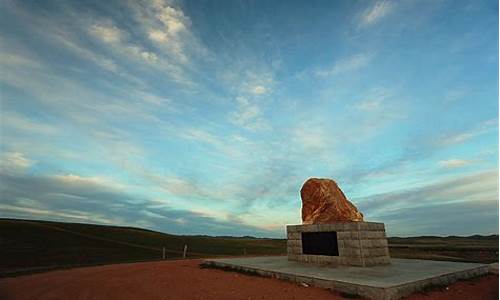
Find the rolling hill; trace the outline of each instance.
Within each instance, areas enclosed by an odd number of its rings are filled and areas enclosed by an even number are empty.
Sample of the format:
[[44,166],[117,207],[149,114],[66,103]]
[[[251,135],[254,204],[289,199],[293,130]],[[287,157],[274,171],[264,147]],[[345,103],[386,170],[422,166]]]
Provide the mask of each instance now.
[[162,259],[164,246],[167,259],[178,259],[182,257],[184,245],[188,245],[187,258],[244,255],[276,255],[286,253],[286,241],[281,239],[264,239],[249,237],[221,237],[172,235],[138,228],[72,223],[26,220],[0,219],[0,273],[6,273],[41,270],[53,268],[150,260],[157,260]]
[[[173,235],[139,228],[30,220],[0,219],[0,276],[9,276],[47,270],[80,266],[143,261],[163,259],[163,248],[165,248],[166,259],[182,259],[184,245],[188,245],[187,258],[251,255],[286,255],[286,240],[248,237],[225,237]],[[498,261],[498,235],[484,236],[475,235],[467,237],[440,237],[430,236],[401,238],[397,237],[389,238],[390,257],[431,259],[489,263]]]

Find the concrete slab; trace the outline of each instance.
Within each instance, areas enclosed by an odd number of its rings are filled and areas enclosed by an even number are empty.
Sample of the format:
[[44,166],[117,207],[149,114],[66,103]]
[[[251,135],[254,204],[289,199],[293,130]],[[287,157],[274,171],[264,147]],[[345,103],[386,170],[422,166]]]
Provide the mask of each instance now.
[[268,277],[273,277],[299,283],[303,283],[378,300],[391,300],[401,298],[430,286],[447,285],[457,280],[469,278],[487,274],[490,266],[483,264],[409,259],[391,259],[391,265],[368,267],[359,267],[345,266],[333,268],[320,266],[312,264],[289,261],[286,256],[274,256],[271,257],[233,258],[227,259],[211,259],[205,260],[205,265],[220,268],[227,268],[239,271],[249,272]]

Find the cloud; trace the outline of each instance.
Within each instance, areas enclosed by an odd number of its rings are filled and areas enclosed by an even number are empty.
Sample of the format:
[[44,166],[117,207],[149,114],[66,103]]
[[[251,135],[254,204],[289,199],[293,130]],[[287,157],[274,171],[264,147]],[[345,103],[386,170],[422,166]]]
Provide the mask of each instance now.
[[463,167],[472,163],[473,162],[469,160],[459,159],[451,159],[447,160],[442,160],[437,163],[442,167],[447,168],[458,168]]
[[96,37],[106,43],[116,44],[117,43],[121,42],[123,38],[123,32],[115,26],[114,25],[106,24],[95,24],[90,27],[89,32]]
[[191,64],[190,56],[193,54],[202,56],[207,54],[207,50],[201,44],[191,31],[191,20],[181,9],[170,4],[167,1],[160,0],[144,3],[132,2],[131,6],[134,12],[136,19],[141,26],[147,37],[151,41],[167,56],[175,60],[175,63],[186,64]]
[[247,140],[238,135],[224,136],[219,136],[208,131],[204,129],[191,127],[191,128],[180,129],[176,130],[175,135],[183,139],[209,145],[211,146],[221,153],[228,156],[233,157],[241,157],[245,153],[239,150],[240,146],[248,146]]
[[[0,65],[3,67],[22,67],[26,68],[35,69],[42,68],[42,66],[37,60],[31,59],[22,54],[10,53],[8,52],[4,49],[2,49],[2,54],[0,57]],[[5,42],[1,37],[0,39],[0,43],[4,44]]]
[[393,3],[385,0],[381,0],[383,1],[378,1],[370,8],[365,11],[361,17],[360,24],[361,26],[365,26],[372,25],[378,22],[384,17],[388,15],[393,9],[394,7]]
[[[355,103],[354,107],[358,110],[373,113],[380,111],[383,107],[384,111],[383,114],[386,116],[391,116],[388,118],[397,118],[401,117],[401,113],[399,113],[392,111],[391,113],[391,108],[387,107],[393,105],[387,105],[386,101],[391,98],[392,91],[387,88],[383,87],[377,87],[369,90],[363,97],[368,99]],[[377,118],[381,118],[378,115]]]
[[269,129],[269,125],[267,123],[264,119],[260,107],[254,102],[252,102],[245,97],[240,96],[236,98],[237,110],[231,113],[229,117],[230,122],[236,125],[252,131]]
[[58,128],[52,125],[33,120],[24,116],[8,111],[3,111],[0,123],[3,128],[8,128],[16,130],[20,130],[29,133],[45,135],[52,135],[61,131]]
[[4,152],[0,154],[0,171],[7,173],[13,173],[24,172],[36,162],[28,158],[22,153],[18,152]]
[[141,59],[149,63],[154,63],[159,62],[159,57],[153,52],[147,50],[143,47],[134,43],[127,41],[126,37],[128,34],[114,25],[109,19],[107,22],[101,23],[91,25],[89,29],[89,33],[96,38],[101,41],[114,47],[115,51],[120,52],[126,55]]
[[327,69],[320,69],[315,72],[316,75],[320,77],[334,76],[343,73],[354,71],[364,67],[369,64],[374,55],[365,53],[360,53],[347,58],[342,59],[336,62],[331,68]]
[[473,128],[469,130],[457,133],[453,133],[441,136],[436,143],[440,146],[448,146],[463,143],[476,137],[490,132],[498,129],[498,119],[491,119],[482,122]]
[[[383,221],[389,224],[388,229],[394,234],[402,235],[419,234],[438,234],[442,235],[459,234],[489,234],[498,232],[498,170],[489,170],[472,174],[462,175],[432,183],[425,184],[418,187],[389,192],[355,199],[361,211],[365,214],[366,218]],[[472,226],[473,222],[477,222],[482,226]],[[471,224],[470,228],[464,225]],[[487,219],[483,223],[483,218]]]
[[265,94],[267,92],[267,88],[263,86],[259,85],[252,87],[252,93],[253,93],[257,95]]
[[20,174],[6,174],[2,172],[0,176],[0,213],[1,217],[40,219],[60,221],[79,222],[143,227],[164,232],[182,234],[241,235],[251,235],[262,236],[277,235],[277,231],[271,231],[243,224],[220,220],[191,211],[174,209],[158,201],[136,196],[113,186],[108,186],[107,182],[96,178],[103,178],[98,176],[92,177],[85,177],[77,175],[69,175],[39,176]]

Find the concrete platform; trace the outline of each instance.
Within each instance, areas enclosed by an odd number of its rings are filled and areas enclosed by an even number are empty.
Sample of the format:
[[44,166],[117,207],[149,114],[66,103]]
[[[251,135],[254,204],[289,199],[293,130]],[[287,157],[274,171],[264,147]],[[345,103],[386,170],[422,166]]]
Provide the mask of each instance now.
[[447,285],[457,280],[480,276],[488,273],[490,265],[482,264],[424,260],[408,259],[391,259],[391,265],[368,267],[358,267],[346,266],[333,268],[320,266],[288,260],[286,256],[274,256],[270,257],[235,258],[225,259],[209,259],[204,262],[208,267],[227,268],[290,281],[338,291],[354,295],[358,295],[377,300],[387,300],[398,299],[428,287],[439,285]]

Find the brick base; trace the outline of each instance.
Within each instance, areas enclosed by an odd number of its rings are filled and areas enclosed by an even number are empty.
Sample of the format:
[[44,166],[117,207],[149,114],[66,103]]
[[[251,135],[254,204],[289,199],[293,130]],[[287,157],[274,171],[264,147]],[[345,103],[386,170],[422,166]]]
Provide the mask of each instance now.
[[[351,222],[347,223],[318,224],[308,225],[287,225],[287,249],[288,259],[303,262],[334,266],[341,265],[365,267],[379,265],[390,264],[390,260],[387,240],[383,223],[365,222]],[[336,232],[339,256],[313,255],[303,254],[302,247],[302,232]]]

